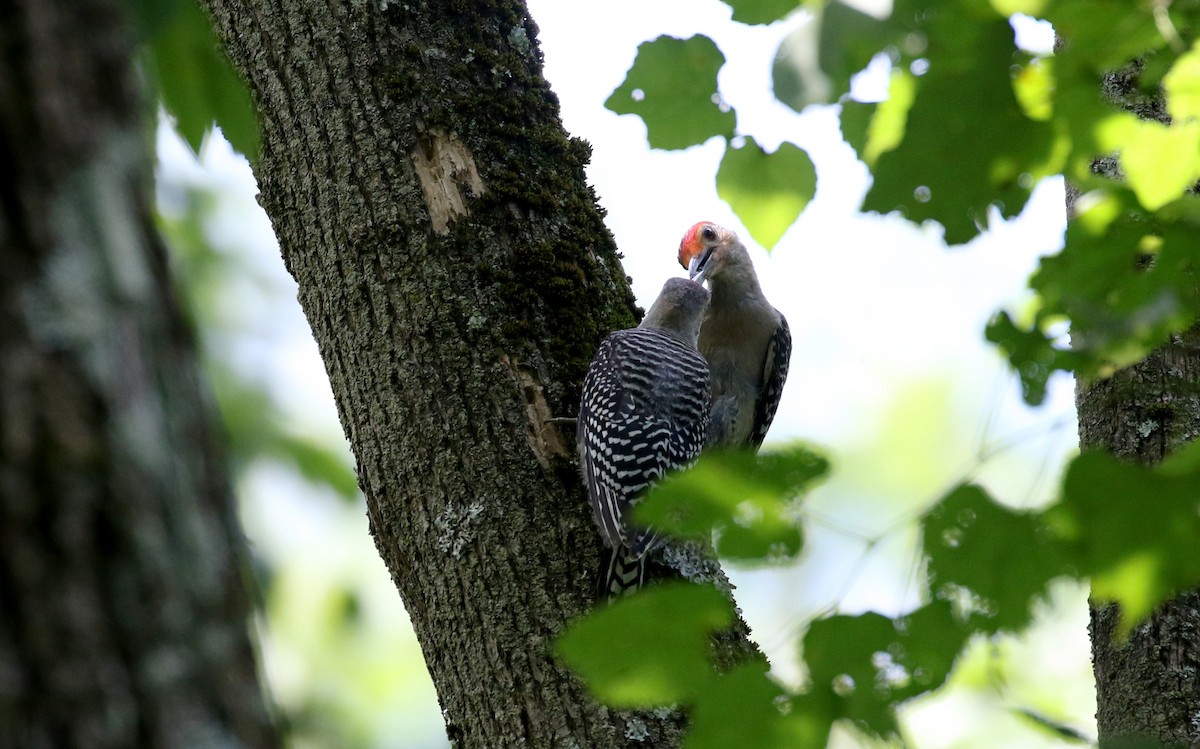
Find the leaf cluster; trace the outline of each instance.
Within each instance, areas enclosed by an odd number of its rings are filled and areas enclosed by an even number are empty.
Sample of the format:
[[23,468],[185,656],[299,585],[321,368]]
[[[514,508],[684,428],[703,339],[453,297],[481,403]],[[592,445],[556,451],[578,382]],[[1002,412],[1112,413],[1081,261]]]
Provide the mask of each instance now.
[[[712,587],[682,583],[655,585],[579,620],[557,643],[558,653],[605,703],[624,708],[676,706],[686,708],[690,718],[689,749],[743,745],[748,730],[756,747],[823,747],[836,720],[848,721],[863,733],[885,739],[900,736],[896,710],[905,702],[944,685],[964,647],[977,638],[1019,632],[1031,624],[1035,602],[1048,596],[1050,583],[1061,576],[1092,580],[1094,598],[1121,604],[1120,637],[1127,634],[1161,602],[1200,582],[1200,563],[1193,550],[1200,533],[1200,445],[1194,445],[1154,468],[1125,464],[1103,453],[1083,453],[1069,465],[1057,504],[1039,512],[1014,509],[997,502],[980,486],[965,483],[949,491],[921,517],[925,604],[896,618],[874,613],[832,615],[811,623],[801,642],[809,683],[796,692],[773,681],[764,662],[756,661],[722,673],[715,667],[710,637],[731,625],[732,604]],[[800,502],[828,469],[827,462],[807,448],[795,446],[777,453],[704,455],[695,469],[663,484],[649,495],[639,516],[676,538],[717,538],[717,550],[742,562],[769,563],[800,552]]]
[[[720,98],[716,78],[726,59],[713,40],[701,34],[682,40],[665,35],[639,45],[638,54],[623,83],[611,95],[604,106],[619,114],[637,114],[646,125],[650,147],[672,150],[684,149],[720,136],[727,147],[716,177],[718,193],[744,221],[754,239],[767,248],[774,246],[816,193],[816,172],[810,157],[800,148],[787,142],[771,153],[763,149],[750,137],[736,137],[736,113]],[[791,3],[775,3],[782,10]],[[749,11],[758,15],[759,7]]]

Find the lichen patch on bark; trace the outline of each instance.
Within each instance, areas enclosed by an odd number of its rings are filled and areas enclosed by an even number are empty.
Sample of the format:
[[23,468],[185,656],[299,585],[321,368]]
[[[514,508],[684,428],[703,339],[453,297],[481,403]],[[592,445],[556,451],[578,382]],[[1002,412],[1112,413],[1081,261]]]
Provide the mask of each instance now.
[[437,234],[448,235],[450,223],[457,217],[469,214],[463,192],[464,188],[473,198],[483,195],[484,187],[471,152],[455,133],[433,128],[421,136],[411,155],[418,176],[433,229]]

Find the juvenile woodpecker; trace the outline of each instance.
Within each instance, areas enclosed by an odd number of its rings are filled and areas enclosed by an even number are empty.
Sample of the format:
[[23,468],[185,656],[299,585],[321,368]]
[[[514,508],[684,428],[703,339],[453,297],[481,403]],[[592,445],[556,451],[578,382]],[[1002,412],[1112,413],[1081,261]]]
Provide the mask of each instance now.
[[714,419],[712,443],[729,447],[747,446],[757,450],[763,441],[776,413],[788,371],[791,349],[791,336],[785,317],[765,299],[747,249],[734,232],[709,222],[700,222],[690,228],[681,240],[678,259],[694,281],[706,281],[711,291],[711,299],[701,328],[698,347],[710,367]]
[[608,549],[597,580],[597,598],[611,600],[636,589],[644,582],[645,556],[663,542],[653,528],[639,527],[629,521],[630,512],[649,488],[669,471],[691,466],[704,446],[708,427],[710,388],[708,365],[696,349],[701,325],[710,294],[701,284],[680,277],[669,279],[638,327],[614,332],[601,343],[585,379],[577,422],[577,442],[582,475],[597,526]]

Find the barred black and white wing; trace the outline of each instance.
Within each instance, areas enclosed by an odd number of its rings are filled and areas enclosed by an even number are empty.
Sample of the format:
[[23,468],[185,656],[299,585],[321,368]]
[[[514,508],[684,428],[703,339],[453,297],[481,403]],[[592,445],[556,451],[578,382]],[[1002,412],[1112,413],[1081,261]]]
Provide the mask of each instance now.
[[778,317],[778,324],[770,339],[763,362],[763,384],[755,404],[754,420],[748,444],[756,449],[760,447],[772,423],[778,408],[788,373],[792,346],[790,331],[784,316],[776,310]]
[[606,545],[626,551],[626,562],[638,561],[661,542],[653,529],[635,526],[629,519],[630,510],[642,497],[650,486],[671,470],[686,467],[695,461],[704,445],[708,420],[709,379],[707,363],[694,349],[660,330],[639,328],[614,332],[601,344],[584,383],[577,426],[580,463],[591,507]]

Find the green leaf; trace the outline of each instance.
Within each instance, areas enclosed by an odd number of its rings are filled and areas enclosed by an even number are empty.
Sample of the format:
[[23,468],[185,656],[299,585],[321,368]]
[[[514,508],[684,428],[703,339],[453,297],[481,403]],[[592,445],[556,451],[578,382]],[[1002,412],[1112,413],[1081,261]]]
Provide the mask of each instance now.
[[793,711],[783,712],[789,705],[785,691],[768,676],[768,664],[760,659],[738,667],[711,682],[699,693],[689,712],[690,729],[684,743],[685,749],[728,749],[732,747],[823,747],[831,724],[827,715],[798,715]]
[[[840,99],[849,91],[852,76],[865,69],[875,55],[902,39],[905,32],[896,28],[892,19],[880,20],[834,0],[818,12],[814,24],[802,24],[781,41],[772,65],[773,92],[778,100],[797,111],[812,103],[823,103]],[[818,52],[815,61],[810,51],[815,48]]]
[[1052,0],[1046,4],[1043,17],[1052,23],[1057,33],[1067,42],[1065,52],[1085,62],[1097,71],[1111,71],[1161,45],[1163,41],[1157,30],[1152,4],[1132,3],[1127,0],[1091,0],[1085,3],[1074,0]]
[[1070,371],[1077,369],[1081,359],[1077,352],[1058,348],[1052,339],[1035,324],[1028,330],[1017,326],[1006,312],[1000,310],[986,328],[985,335],[987,340],[999,346],[1006,354],[1012,367],[1019,374],[1024,402],[1032,406],[1040,405],[1045,399],[1047,383],[1051,375],[1057,370]]
[[804,4],[797,0],[722,0],[733,9],[732,20],[741,23],[755,25],[770,24],[785,17],[799,8]]
[[893,150],[903,142],[906,130],[907,119],[916,95],[916,84],[914,76],[902,71],[893,71],[890,78],[888,96],[886,100],[876,105],[873,116],[867,128],[864,146],[859,152],[861,159],[872,168],[882,154]]
[[1053,115],[1053,98],[1056,84],[1053,71],[1053,59],[1039,58],[1032,58],[1018,68],[1013,79],[1014,94],[1025,116],[1036,121],[1050,121]]
[[1200,200],[1189,195],[1174,202],[1156,218],[1146,214],[1129,190],[1113,182],[1109,191],[1095,190],[1079,198],[1076,217],[1068,224],[1065,247],[1059,254],[1043,259],[1030,284],[1042,299],[1039,322],[1055,318],[1072,321],[1072,358],[1057,361],[1086,376],[1105,376],[1142,358],[1149,350],[1162,343],[1168,335],[1183,330],[1200,315],[1200,290],[1194,282],[1198,258],[1194,248],[1196,232],[1200,230]]
[[1179,197],[1200,178],[1200,122],[1196,121],[1167,125],[1151,120],[1139,120],[1131,115],[1109,117],[1098,134],[1098,141],[1105,152],[1118,152],[1126,181],[1146,210],[1154,211]]
[[335,491],[343,498],[349,500],[357,498],[359,489],[356,473],[344,454],[308,437],[296,436],[280,430],[274,437],[266,452],[284,461],[292,463],[302,476],[315,484],[327,486]]
[[[1011,78],[1015,52],[1012,29],[1004,18],[981,19],[974,3],[958,2],[940,5],[927,26],[929,69],[918,79],[917,92],[905,124],[903,141],[894,149],[880,153],[873,167],[875,180],[864,201],[864,209],[882,212],[899,210],[912,221],[936,220],[945,227],[945,241],[954,244],[970,241],[987,221],[989,207],[996,206],[1003,216],[1014,216],[1022,209],[1037,178],[1060,171],[1063,155],[1050,124],[1027,119],[1014,95]],[[887,111],[881,106],[876,119]]]
[[801,546],[801,531],[794,509],[796,499],[828,472],[828,462],[803,446],[796,445],[777,452],[754,453],[748,450],[704,453],[694,467],[660,482],[635,509],[634,519],[639,523],[654,526],[675,537],[707,539],[714,530],[718,532],[717,553],[723,557],[748,561],[776,560],[796,556]]
[[195,0],[128,0],[128,4],[131,8],[138,27],[139,38],[143,41],[147,41],[151,39],[174,18],[182,6]]
[[849,91],[852,76],[864,70],[874,57],[889,45],[896,44],[904,34],[904,29],[899,28],[895,17],[882,20],[837,1],[832,0],[825,8],[819,19],[820,28],[818,46],[818,60],[820,67],[829,77],[832,88],[832,98],[836,99]]
[[1048,0],[989,0],[992,6],[1001,16],[1008,17],[1016,13],[1021,13],[1032,16],[1037,17],[1041,15]]
[[895,663],[905,669],[908,675],[908,682],[900,681],[891,688],[894,699],[898,702],[938,688],[947,680],[956,660],[972,633],[955,614],[952,602],[940,600],[930,603],[895,621],[901,635],[897,649],[888,651]]
[[867,141],[869,127],[879,105],[875,103],[866,103],[847,99],[842,102],[839,121],[843,140],[854,149],[862,160]]
[[165,108],[175,119],[177,127],[194,151],[198,151],[205,135],[215,122],[232,145],[252,161],[257,158],[258,142],[256,113],[246,87],[219,48],[208,19],[196,4],[190,1],[181,3],[161,29],[148,40],[147,68]]
[[1018,631],[1031,621],[1031,600],[1045,591],[1046,585],[1052,578],[1070,572],[1039,514],[1011,510],[995,503],[981,487],[963,484],[952,491],[927,513],[923,526],[923,547],[928,560],[931,589],[945,596],[948,588],[968,591],[979,599],[970,604],[971,624],[985,631]]
[[771,71],[773,93],[776,99],[798,112],[810,103],[825,103],[831,99],[830,82],[826,74],[819,68],[809,52],[815,45],[816,31],[810,24],[801,24],[781,41],[773,59]]
[[[1126,634],[1150,614],[1159,603],[1200,583],[1200,555],[1195,554],[1200,534],[1200,443],[1192,443],[1156,469],[1122,462],[1105,453],[1091,452],[1078,455],[1066,469],[1061,503],[1047,511],[1047,518],[1080,567],[1080,573],[1092,576],[1092,598],[1120,603],[1122,612],[1119,634]],[[1148,413],[1138,428],[1150,432],[1164,428],[1169,415]]]
[[874,691],[879,669],[876,664],[876,653],[885,653],[898,641],[900,635],[891,619],[879,614],[869,612],[858,616],[838,615],[814,622],[803,639],[803,651],[812,684],[811,692],[824,695],[834,702],[835,716],[853,719],[877,735],[897,734],[898,728],[889,699]]
[[1184,123],[1190,120],[1200,120],[1200,42],[1197,42],[1188,52],[1180,56],[1163,80],[1163,84],[1168,112],[1174,122]]
[[239,375],[221,361],[207,362],[233,458],[242,466],[263,458],[270,458],[293,466],[305,478],[315,484],[329,487],[346,500],[353,500],[359,495],[356,475],[347,455],[310,437],[293,434],[281,426],[279,412],[262,386]]
[[735,113],[720,105],[717,90],[717,74],[726,59],[711,39],[700,34],[684,40],[664,35],[639,45],[637,56],[624,81],[605,102],[605,107],[618,114],[637,114],[646,123],[649,146],[662,149],[681,149],[702,143],[714,136],[732,137],[736,123]]
[[557,655],[583,679],[597,696],[608,704],[619,707],[664,706],[691,701],[710,685],[716,674],[710,662],[711,647],[710,634],[730,626],[733,614],[730,602],[714,588],[683,583],[652,586],[579,619],[558,640],[555,647]]
[[772,154],[760,148],[753,138],[747,137],[742,148],[727,148],[716,176],[717,194],[729,204],[755,240],[767,249],[772,248],[794,222],[816,192],[816,168],[806,152],[793,144],[785,142]]
[[812,684],[810,695],[831,703],[834,717],[848,718],[873,734],[884,737],[898,735],[894,709],[899,703],[940,686],[946,679],[958,654],[967,640],[968,632],[955,618],[948,602],[938,601],[926,605],[897,621],[873,612],[855,616],[840,615],[814,622],[803,640],[803,649]]

